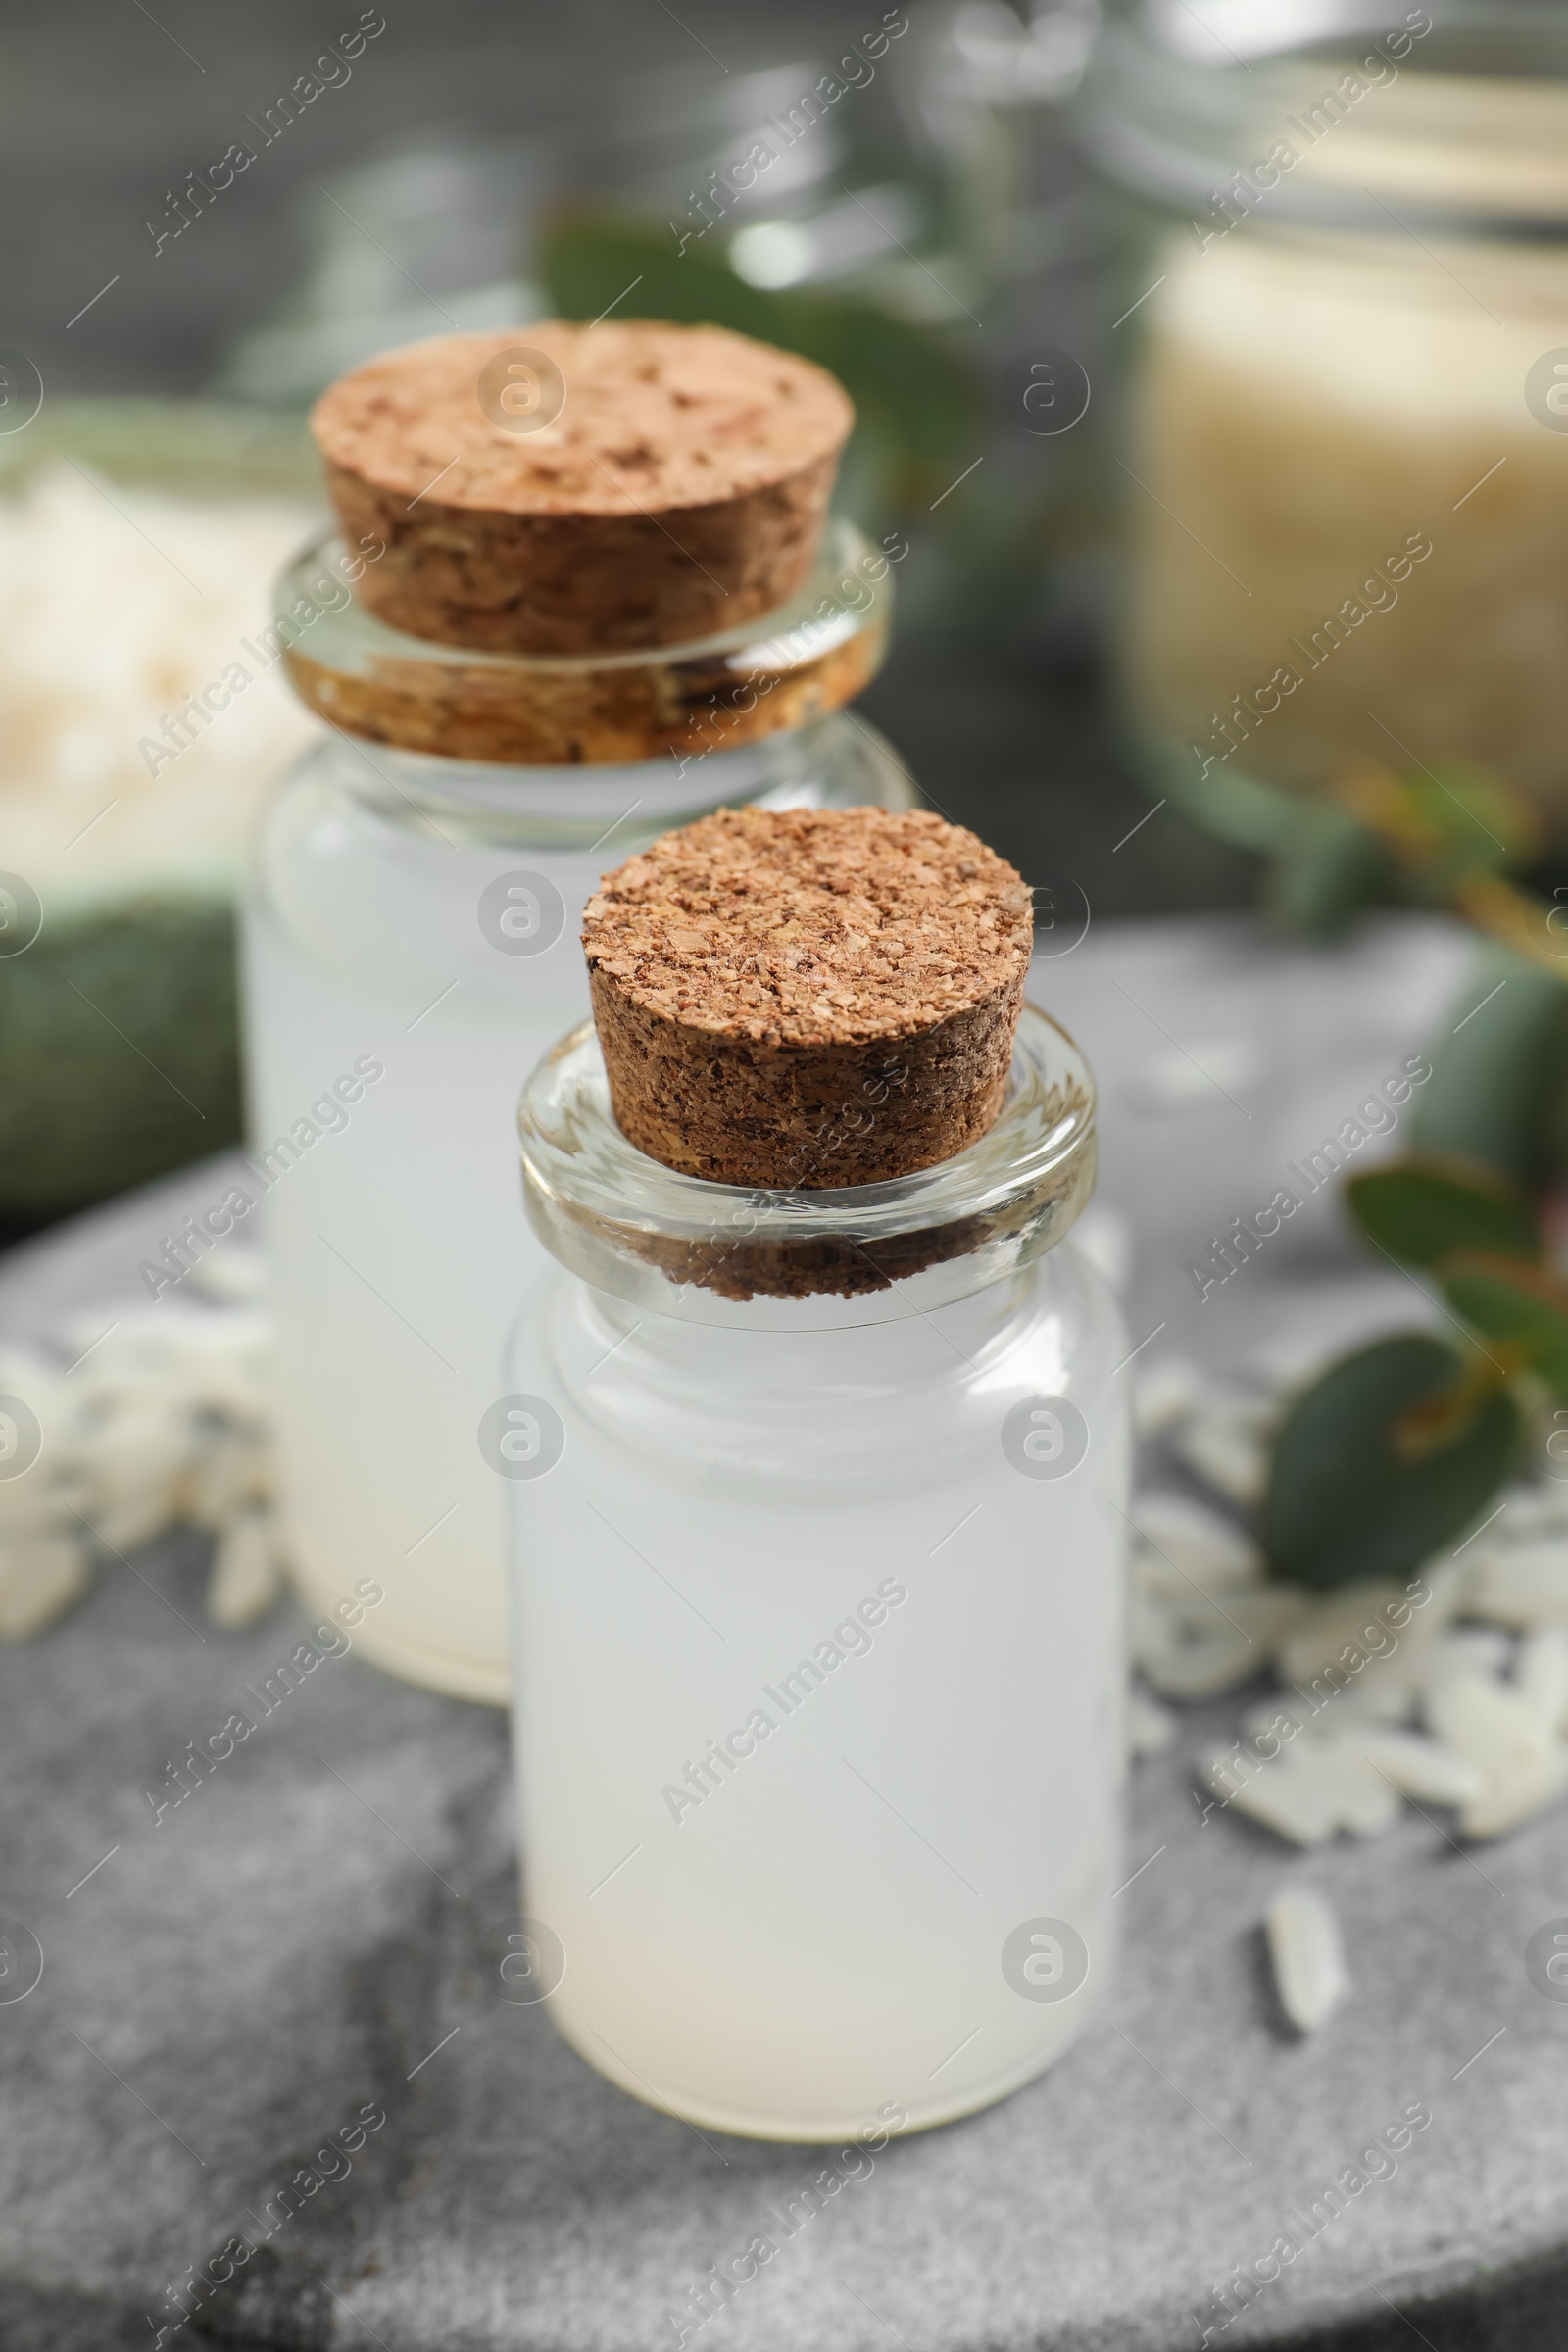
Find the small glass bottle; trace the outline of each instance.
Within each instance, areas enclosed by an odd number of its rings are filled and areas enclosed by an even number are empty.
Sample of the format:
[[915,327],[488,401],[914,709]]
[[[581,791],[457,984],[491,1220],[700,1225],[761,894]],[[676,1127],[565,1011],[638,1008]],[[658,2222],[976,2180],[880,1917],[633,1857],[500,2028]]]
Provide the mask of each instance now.
[[511,1387],[488,1421],[484,1445],[511,1496],[525,1940],[537,1986],[572,2046],[625,2090],[700,2125],[782,2140],[927,2127],[986,2104],[1031,2079],[1073,2037],[1106,1981],[1123,1769],[1122,1561],[1129,1456],[1120,1317],[1105,1284],[1063,1238],[1094,1186],[1094,1083],[1071,1040],[1025,1006],[1003,1112],[981,1141],[948,1161],[885,1184],[799,1193],[749,1191],[678,1175],[634,1150],[615,1126],[593,1026],[567,1036],[529,1080],[519,1112],[525,1200],[535,1229],[564,1267],[529,1297],[514,1336]]
[[500,1498],[474,1436],[498,1391],[507,1330],[538,1253],[516,1210],[514,1129],[516,1077],[588,1008],[578,920],[602,870],[693,815],[726,805],[909,808],[913,787],[883,738],[840,708],[875,674],[886,639],[898,538],[876,550],[842,521],[829,526],[814,575],[788,608],[728,636],[638,654],[570,659],[490,655],[406,637],[379,622],[343,587],[343,553],[330,538],[310,549],[282,582],[268,653],[283,654],[296,691],[336,729],[286,776],[264,814],[244,913],[244,962],[253,1173],[265,1202],[279,1322],[282,1475],[296,1578],[308,1599],[327,1607],[365,1574],[387,1591],[363,1632],[366,1652],[396,1673],[455,1694],[504,1704],[510,1688]]

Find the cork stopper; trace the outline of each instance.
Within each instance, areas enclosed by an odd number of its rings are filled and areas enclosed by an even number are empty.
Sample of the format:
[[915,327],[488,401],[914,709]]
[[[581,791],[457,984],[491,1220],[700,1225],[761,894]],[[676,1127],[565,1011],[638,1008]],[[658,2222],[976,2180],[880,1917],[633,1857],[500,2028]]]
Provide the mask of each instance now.
[[667,835],[607,876],[586,909],[583,934],[594,1012],[615,1120],[628,1142],[668,1167],[714,1182],[775,1190],[827,1189],[885,1182],[945,1161],[982,1137],[1002,1108],[1032,942],[1032,897],[1017,872],[970,832],[926,811],[763,809],[723,810]]
[[583,326],[549,320],[507,331],[449,335],[383,354],[341,378],[318,399],[310,418],[343,534],[351,546],[385,545],[360,578],[357,592],[382,620],[416,637],[490,652],[573,655],[693,642],[739,626],[784,604],[810,568],[853,408],[834,378],[808,361],[718,328],[634,320]]

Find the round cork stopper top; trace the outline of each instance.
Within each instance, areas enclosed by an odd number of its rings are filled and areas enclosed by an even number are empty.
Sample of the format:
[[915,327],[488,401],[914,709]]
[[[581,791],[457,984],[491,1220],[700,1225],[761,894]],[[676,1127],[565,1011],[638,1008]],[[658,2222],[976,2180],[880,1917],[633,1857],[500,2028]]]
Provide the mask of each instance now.
[[587,906],[582,937],[590,968],[612,980],[619,998],[681,1026],[770,1046],[853,1045],[912,1036],[1019,988],[1032,946],[1032,899],[1018,872],[970,832],[928,812],[865,808],[769,811],[751,808],[716,812],[666,836],[609,875]]
[[[432,491],[439,506],[525,515],[625,515],[711,505],[783,481],[837,452],[854,424],[853,407],[833,376],[804,359],[719,328],[635,320],[585,326],[558,321],[436,338],[383,354],[340,378],[317,401],[309,423],[326,463],[411,500]],[[564,395],[554,421],[528,433],[495,422],[481,404],[479,377],[487,363],[509,351],[541,353],[559,368]]]

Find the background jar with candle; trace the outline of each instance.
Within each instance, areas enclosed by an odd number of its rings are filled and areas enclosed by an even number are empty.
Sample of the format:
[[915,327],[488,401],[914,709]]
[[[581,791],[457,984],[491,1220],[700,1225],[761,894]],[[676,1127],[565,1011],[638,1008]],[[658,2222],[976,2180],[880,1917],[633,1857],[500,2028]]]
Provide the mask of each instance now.
[[366,1573],[387,1587],[364,1647],[387,1668],[461,1696],[505,1703],[510,1684],[500,1495],[475,1443],[520,1291],[537,1256],[518,1211],[513,1126],[517,1074],[588,1007],[578,923],[602,869],[695,814],[725,805],[910,807],[913,788],[885,739],[844,708],[881,662],[902,538],[876,547],[835,522],[804,590],[767,619],[704,643],[603,657],[492,656],[405,636],[376,620],[345,586],[335,541],[309,551],[281,584],[274,633],[297,692],[338,731],[308,753],[274,794],[261,827],[245,912],[245,988],[254,1179],[266,1210],[277,1294],[281,1468],[295,1578],[310,1600],[327,1607]]
[[1319,791],[1358,760],[1398,768],[1482,767],[1524,794],[1560,840],[1568,829],[1568,32],[1559,12],[1533,5],[1360,6],[1334,15],[1300,5],[1194,14],[1174,0],[1129,0],[1107,13],[1082,106],[1087,134],[1102,172],[1126,196],[1132,235],[1113,329],[1127,368],[1119,473],[1127,557],[1120,656],[1133,717],[1161,758],[1162,789],[1202,789],[1210,808],[1236,769],[1296,791]]
[[1121,1322],[1108,1290],[1063,1237],[1092,1189],[1095,1152],[1091,1073],[1064,1033],[1026,1006],[1002,1114],[980,1141],[949,1160],[889,1182],[828,1191],[756,1192],[674,1173],[629,1146],[611,1115],[603,1057],[591,1025],[564,1040],[525,1089],[520,1119],[527,1212],[562,1267],[529,1298],[514,1337],[511,1388],[486,1417],[486,1451],[512,1505],[523,1890],[518,1938],[559,2028],[591,2063],[631,2093],[710,2127],[793,2140],[934,2124],[991,2102],[1037,2074],[1074,2035],[1106,1983],[1118,1864],[1122,1736],[1122,1557],[1128,1464]]

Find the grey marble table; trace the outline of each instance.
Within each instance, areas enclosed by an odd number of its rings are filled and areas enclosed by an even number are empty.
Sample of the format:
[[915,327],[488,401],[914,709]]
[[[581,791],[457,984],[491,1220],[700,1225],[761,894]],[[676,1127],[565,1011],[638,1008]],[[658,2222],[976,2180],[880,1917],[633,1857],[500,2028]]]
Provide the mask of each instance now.
[[[508,2006],[482,1938],[515,1902],[503,1718],[388,1682],[353,1655],[322,1666],[194,1797],[155,1829],[142,1791],[300,1638],[291,1604],[243,1635],[218,1633],[200,1614],[205,1546],[179,1537],[102,1576],[89,1601],[40,1642],[0,1654],[0,1915],[26,1925],[46,1956],[36,1989],[0,2009],[0,2346],[106,2352],[152,2345],[180,2275],[237,2236],[258,2249],[186,2332],[252,2346],[383,2346],[386,2352],[651,2352],[677,2339],[666,2314],[820,2171],[818,2153],[699,2134],[619,2095],[558,2040],[545,2009]],[[1191,1770],[1235,1705],[1186,1713],[1176,1750],[1134,1775],[1121,1974],[1100,2020],[1049,2076],[984,2115],[877,2153],[701,2334],[734,2352],[1168,2352],[1202,2340],[1402,2352],[1555,2352],[1568,2337],[1568,2011],[1533,1990],[1522,1958],[1531,1931],[1568,1908],[1568,1809],[1471,1854],[1414,1810],[1391,1836],[1299,1857],[1239,1818],[1199,1816]],[[1103,1079],[1104,1197],[1135,1228],[1128,1315],[1152,1361],[1175,1348],[1234,1367],[1274,1347],[1324,1343],[1421,1311],[1403,1284],[1364,1273],[1317,1202],[1266,1257],[1201,1307],[1182,1269],[1219,1219],[1268,1198],[1276,1173],[1433,1031],[1462,968],[1463,944],[1438,924],[1386,925],[1338,955],[1261,945],[1244,922],[1181,921],[1099,931],[1040,965],[1034,993],[1081,1035]],[[199,1173],[32,1244],[0,1266],[0,1330],[39,1330],[66,1304],[112,1298]],[[1262,1962],[1258,1919],[1285,1885],[1327,1889],[1345,1923],[1354,1996],[1315,2038],[1282,2028]],[[1213,2287],[1267,2250],[1381,2128],[1419,2102],[1432,2123],[1228,2326]],[[348,2168],[317,2153],[364,2116],[383,2116]],[[281,2224],[278,2192],[307,2166],[322,2183]]]

